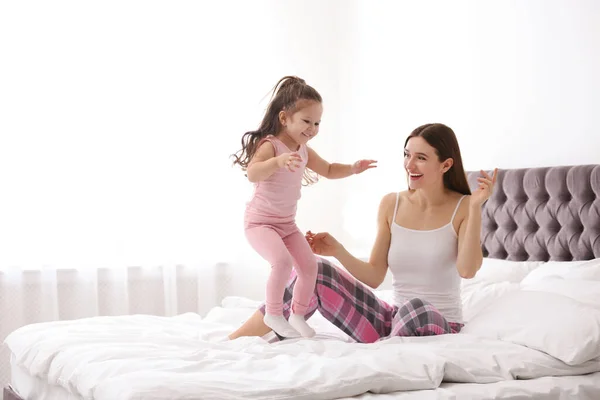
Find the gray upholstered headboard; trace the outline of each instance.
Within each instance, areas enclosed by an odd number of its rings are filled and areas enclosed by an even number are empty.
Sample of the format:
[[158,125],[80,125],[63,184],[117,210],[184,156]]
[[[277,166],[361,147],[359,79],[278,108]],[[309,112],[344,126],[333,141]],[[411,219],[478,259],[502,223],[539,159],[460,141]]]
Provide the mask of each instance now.
[[[567,261],[600,258],[600,165],[581,165],[538,168],[498,170],[498,177],[493,195],[484,205],[482,213],[482,242],[484,257],[523,261]],[[478,172],[468,172],[467,177],[472,190],[477,187]]]

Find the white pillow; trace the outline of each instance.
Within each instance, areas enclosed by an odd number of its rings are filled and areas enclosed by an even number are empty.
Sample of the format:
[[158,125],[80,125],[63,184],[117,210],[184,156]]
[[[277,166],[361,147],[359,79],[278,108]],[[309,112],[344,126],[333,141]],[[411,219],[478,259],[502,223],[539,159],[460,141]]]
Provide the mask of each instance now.
[[221,305],[224,308],[246,308],[257,309],[262,303],[259,301],[250,299],[245,297],[235,296],[227,296],[222,300]]
[[519,283],[507,282],[498,282],[478,286],[476,285],[463,288],[461,292],[463,319],[466,322],[470,321],[472,318],[496,300],[508,292],[518,290],[520,289]]
[[544,262],[536,261],[511,261],[499,259],[488,258],[484,258],[481,267],[473,279],[462,279],[462,287],[465,288],[476,285],[504,282],[509,282],[518,283],[532,271],[541,266]]
[[600,356],[600,311],[568,297],[553,293],[521,290],[508,293],[480,312],[464,326],[460,332],[486,338],[497,339],[521,345],[544,352],[570,365],[577,365]]
[[247,308],[225,308],[216,306],[210,309],[206,316],[205,315],[204,321],[225,324],[237,327],[245,322],[255,311],[255,309]]
[[521,288],[532,291],[539,291],[564,295],[573,299],[600,310],[600,281],[576,279],[568,279],[558,276],[550,276],[543,279],[530,282],[521,283]]
[[536,269],[531,272],[523,279],[523,283],[528,284],[545,278],[551,276],[559,276],[568,279],[580,279],[600,281],[600,258],[582,261],[560,262],[551,261]]

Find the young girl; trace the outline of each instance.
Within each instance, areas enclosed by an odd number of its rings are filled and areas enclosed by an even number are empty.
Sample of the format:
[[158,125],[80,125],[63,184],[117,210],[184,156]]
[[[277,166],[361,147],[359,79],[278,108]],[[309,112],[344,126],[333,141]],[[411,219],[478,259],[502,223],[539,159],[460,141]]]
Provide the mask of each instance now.
[[[374,160],[360,160],[351,165],[330,163],[321,158],[315,151],[307,146],[307,142],[317,135],[323,110],[321,94],[298,77],[286,76],[279,81],[273,90],[273,96],[258,130],[245,133],[242,138],[242,149],[234,155],[234,164],[238,164],[244,169],[249,180],[255,184],[254,193],[246,208],[244,226],[247,239],[258,254],[272,265],[266,288],[266,308],[264,323],[282,337],[312,337],[315,332],[304,320],[314,290],[317,272],[317,260],[304,236],[296,226],[295,217],[303,180],[309,185],[317,180],[306,169],[330,179],[342,178],[361,173],[376,166]],[[290,318],[286,320],[283,314],[283,301],[284,293],[293,265],[296,269],[297,280],[293,293]]]

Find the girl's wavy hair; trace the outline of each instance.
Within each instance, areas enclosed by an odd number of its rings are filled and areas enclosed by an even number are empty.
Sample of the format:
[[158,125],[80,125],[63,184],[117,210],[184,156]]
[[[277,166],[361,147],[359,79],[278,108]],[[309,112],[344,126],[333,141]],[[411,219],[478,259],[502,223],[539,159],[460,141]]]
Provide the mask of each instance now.
[[[300,101],[314,101],[322,103],[322,97],[314,88],[309,85],[302,79],[296,76],[285,76],[279,80],[272,90],[272,96],[264,116],[257,130],[247,132],[243,134],[241,141],[242,148],[230,156],[234,158],[233,165],[239,164],[244,172],[246,171],[262,140],[269,135],[277,135],[283,128],[278,115],[282,111],[292,114],[298,110]],[[306,168],[303,178],[303,185],[308,185],[318,182],[318,176],[313,172]]]

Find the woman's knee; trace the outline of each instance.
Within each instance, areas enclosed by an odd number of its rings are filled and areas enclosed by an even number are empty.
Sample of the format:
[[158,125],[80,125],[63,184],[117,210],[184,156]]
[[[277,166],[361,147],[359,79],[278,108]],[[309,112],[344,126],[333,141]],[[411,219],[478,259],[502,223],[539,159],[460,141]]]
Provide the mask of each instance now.
[[331,262],[331,261],[318,257],[317,260],[317,270],[318,278],[320,279],[324,277],[330,277],[334,276],[338,274],[338,269]]
[[406,303],[413,309],[419,309],[426,306],[428,303],[423,300],[419,298],[412,298]]
[[[331,286],[332,284],[344,286],[348,288],[353,288],[357,286],[364,286],[360,282],[347,271],[337,266],[330,261],[322,258],[318,258],[318,269],[317,282],[325,285],[326,286]],[[370,290],[366,286],[364,290]]]
[[429,302],[428,301],[421,298],[412,298],[405,302],[403,306],[414,310],[424,309],[431,310],[435,310],[435,307]]

